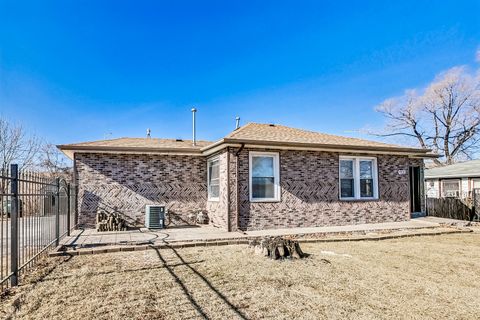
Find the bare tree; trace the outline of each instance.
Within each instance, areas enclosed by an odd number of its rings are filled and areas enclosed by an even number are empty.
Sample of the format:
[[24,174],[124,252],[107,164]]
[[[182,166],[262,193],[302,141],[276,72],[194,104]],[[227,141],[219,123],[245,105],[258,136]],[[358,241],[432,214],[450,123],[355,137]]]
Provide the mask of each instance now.
[[71,166],[69,162],[63,154],[59,151],[55,145],[51,144],[44,144],[40,152],[38,167],[50,177],[62,177],[68,180],[71,175]]
[[3,173],[8,169],[11,163],[19,163],[24,168],[34,167],[42,145],[41,140],[34,135],[28,135],[22,126],[18,125],[13,125],[6,120],[0,118],[0,153],[1,169]]
[[441,155],[440,159],[433,160],[437,165],[446,164],[451,164],[460,159],[471,159],[480,149],[480,76],[469,74],[464,67],[455,67],[441,74],[419,94],[411,89],[402,96],[386,100],[375,109],[387,118],[387,125],[383,133],[373,133],[382,137],[402,136],[409,139],[422,148],[429,149]]

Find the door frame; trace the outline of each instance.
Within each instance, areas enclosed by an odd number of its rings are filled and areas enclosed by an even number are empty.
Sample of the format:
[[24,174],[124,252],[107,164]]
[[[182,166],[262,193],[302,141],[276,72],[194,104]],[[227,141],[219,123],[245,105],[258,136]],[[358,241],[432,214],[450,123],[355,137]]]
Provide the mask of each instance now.
[[408,174],[409,178],[409,195],[410,213],[418,212],[422,212],[422,187],[421,174],[421,170],[420,166],[410,166]]

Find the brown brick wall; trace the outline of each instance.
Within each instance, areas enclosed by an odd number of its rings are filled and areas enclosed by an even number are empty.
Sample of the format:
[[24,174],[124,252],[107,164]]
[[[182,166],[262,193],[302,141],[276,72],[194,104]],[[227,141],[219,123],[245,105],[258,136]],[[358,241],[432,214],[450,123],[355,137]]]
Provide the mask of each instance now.
[[76,177],[79,188],[78,208],[79,212],[79,223],[88,225],[92,225],[95,221],[95,214],[98,207],[116,208],[121,212],[143,225],[145,205],[154,204],[166,205],[172,215],[172,223],[178,225],[188,223],[188,214],[206,209],[207,196],[206,181],[206,159],[202,157],[170,155],[141,155],[93,154],[85,153],[75,155],[76,169]]
[[[143,224],[145,204],[163,204],[173,213],[174,223],[178,225],[188,223],[188,214],[207,209],[211,224],[227,229],[228,219],[232,230],[252,230],[278,228],[344,225],[408,220],[409,216],[409,192],[408,169],[410,165],[422,166],[424,161],[401,156],[377,155],[379,182],[379,199],[367,201],[340,201],[338,179],[340,153],[304,151],[266,150],[280,153],[280,163],[281,202],[273,203],[250,203],[248,173],[249,149],[243,149],[236,158],[237,148],[228,148],[218,154],[220,161],[220,201],[207,201],[207,158],[190,156],[156,155],[75,154],[76,171],[79,188],[79,201],[80,223],[90,225],[94,223],[95,212],[99,206],[114,208],[133,218],[138,224]],[[238,227],[237,224],[237,195],[239,204]],[[406,170],[406,175],[397,174],[400,169]],[[238,182],[239,187],[237,191],[237,160],[239,164],[238,171]],[[227,177],[227,160],[230,169]]]
[[[339,154],[327,152],[268,150],[279,152],[280,158],[280,169],[281,201],[272,203],[249,203],[249,180],[248,167],[250,150],[244,149],[239,156],[239,190],[240,206],[239,216],[240,228],[244,230],[252,230],[276,228],[327,226],[409,220],[409,192],[408,169],[409,165],[422,165],[422,160],[399,156],[377,155],[379,182],[379,199],[367,201],[340,201],[338,180],[339,166]],[[406,170],[407,175],[399,175],[400,168]]]
[[234,231],[239,229],[237,222],[237,197],[239,194],[237,191],[237,161],[236,152],[239,150],[235,148],[228,148],[229,156],[229,160],[230,165],[229,166],[230,170],[229,175],[230,190],[229,197],[229,210],[230,230]]

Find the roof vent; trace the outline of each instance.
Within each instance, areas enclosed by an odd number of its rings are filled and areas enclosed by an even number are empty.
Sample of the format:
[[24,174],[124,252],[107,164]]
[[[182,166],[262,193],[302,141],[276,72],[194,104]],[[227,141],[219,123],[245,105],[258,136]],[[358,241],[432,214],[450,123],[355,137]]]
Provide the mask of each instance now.
[[146,133],[147,138],[151,138],[151,129],[149,128],[147,128]]
[[177,139],[174,141],[179,142],[183,142],[183,139]]
[[275,124],[269,124],[270,127],[275,127]]
[[193,146],[196,146],[196,125],[195,114],[197,111],[196,107],[191,109],[192,115],[193,124],[192,128],[193,134],[192,142]]

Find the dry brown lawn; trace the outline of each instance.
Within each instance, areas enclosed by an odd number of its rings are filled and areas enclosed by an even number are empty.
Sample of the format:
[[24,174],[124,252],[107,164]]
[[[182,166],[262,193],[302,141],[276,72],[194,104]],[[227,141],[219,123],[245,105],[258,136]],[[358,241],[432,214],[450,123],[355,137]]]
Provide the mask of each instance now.
[[152,250],[98,255],[78,256],[69,259],[61,258],[51,259],[37,270],[37,274],[3,301],[0,315],[17,319],[192,319],[200,318],[219,319],[243,318],[248,319],[409,319],[479,319],[480,312],[480,233],[417,237],[394,240],[306,244],[302,248],[312,256],[302,261],[273,261],[252,254],[248,246],[232,246]]

